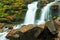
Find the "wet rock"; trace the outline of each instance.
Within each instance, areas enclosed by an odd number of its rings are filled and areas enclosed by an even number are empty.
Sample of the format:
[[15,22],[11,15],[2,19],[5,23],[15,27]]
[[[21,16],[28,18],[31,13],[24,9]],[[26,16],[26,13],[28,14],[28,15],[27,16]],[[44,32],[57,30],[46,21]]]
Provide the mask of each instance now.
[[21,32],[23,32],[23,33],[37,26],[33,25],[34,24],[28,24],[30,25],[25,25],[21,27]]
[[39,40],[37,38],[41,31],[42,31],[39,27],[35,27],[25,32],[24,33],[22,37],[21,36],[21,40]]
[[45,24],[36,25],[40,28],[43,29],[45,28]]
[[37,18],[38,20],[41,15],[41,9],[49,3],[55,1],[53,0],[38,0],[38,5],[37,6],[38,8],[36,12],[37,13],[36,16],[36,20]]
[[22,35],[23,35],[23,33],[16,29],[15,30],[11,30],[6,36],[6,38],[10,39],[11,40],[20,40]]
[[38,8],[41,9],[42,8],[50,2],[47,0],[37,0],[39,1],[38,4]]
[[2,31],[8,31],[14,28],[13,27],[13,26],[6,24],[5,24],[2,29],[4,30]]
[[55,21],[57,25],[58,24],[60,27],[60,17],[57,17]]
[[0,33],[3,32],[2,28],[1,30],[0,28]]
[[52,34],[48,28],[47,27],[39,34],[38,39],[41,40],[52,40],[57,37],[57,34]]
[[10,39],[11,40],[37,40],[38,35],[41,33],[42,29],[41,28],[36,26],[37,25],[30,24],[28,25],[23,25],[20,31],[19,29],[14,29],[9,32],[6,36],[6,38]]

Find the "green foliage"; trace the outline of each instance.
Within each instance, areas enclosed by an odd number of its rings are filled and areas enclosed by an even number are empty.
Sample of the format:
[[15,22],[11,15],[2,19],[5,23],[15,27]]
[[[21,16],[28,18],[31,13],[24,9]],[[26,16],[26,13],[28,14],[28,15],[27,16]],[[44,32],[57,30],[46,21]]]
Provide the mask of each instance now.
[[[11,22],[15,20],[13,19],[20,19],[24,20],[25,15],[27,8],[27,4],[22,0],[0,0],[0,21],[4,20],[2,21],[8,21],[13,20]],[[18,22],[17,20],[16,22]],[[6,19],[8,20],[5,20]]]

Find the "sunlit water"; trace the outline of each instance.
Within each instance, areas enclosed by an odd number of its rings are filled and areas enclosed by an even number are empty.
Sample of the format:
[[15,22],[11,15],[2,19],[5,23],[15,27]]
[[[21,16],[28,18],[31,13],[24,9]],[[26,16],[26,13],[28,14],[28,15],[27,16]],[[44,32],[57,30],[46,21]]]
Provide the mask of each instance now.
[[[51,19],[50,10],[51,6],[55,4],[53,3],[58,3],[59,5],[60,6],[60,0],[55,0],[55,1],[48,4],[46,6],[42,8],[41,12],[41,16],[39,22],[38,20],[38,25],[43,24],[45,24],[46,21],[51,21],[50,17]],[[56,31],[54,26],[54,22],[52,25],[53,26],[51,26],[47,28],[51,31],[55,30],[53,31]],[[58,34],[59,39],[56,40],[60,40],[60,31]],[[60,16],[60,11],[59,14],[58,16]],[[52,28],[52,29],[51,30],[51,28]],[[58,2],[58,1],[59,1],[59,2]]]
[[[24,23],[22,25],[33,24],[34,24],[36,11],[37,10],[37,6],[38,2],[37,1],[30,4],[28,4],[28,9],[26,14]],[[45,23],[45,19],[49,18],[48,13],[49,15],[49,9],[51,5],[54,5],[52,4],[56,2],[52,2],[52,3],[47,4],[47,6],[45,6],[42,10],[40,20],[39,19],[38,24],[44,24]],[[8,32],[6,31],[1,33],[0,34],[0,40],[9,40],[4,37],[6,36]],[[21,27],[21,25],[17,25],[16,26],[15,25],[13,29],[17,29]]]
[[8,32],[6,31],[7,32],[0,33],[0,40],[10,40],[6,38],[6,36]]
[[24,23],[16,25],[15,25],[13,29],[17,29],[21,28],[22,25],[34,24],[35,20],[35,15],[37,10],[37,6],[38,2],[36,1],[34,2],[33,2],[30,4],[28,4],[28,10],[27,10],[25,18]]
[[50,7],[56,2],[52,2],[46,5],[46,6],[42,8],[41,13],[40,20],[39,18],[38,24],[45,24],[45,20],[49,20],[50,16],[49,17]]
[[12,28],[15,29],[19,29],[25,24],[19,24],[17,25],[16,25]]
[[35,2],[30,3],[32,4],[28,4],[28,9],[26,14],[24,23],[25,25],[30,24],[34,24],[35,20],[35,15],[37,10],[37,6],[38,2],[37,1]]

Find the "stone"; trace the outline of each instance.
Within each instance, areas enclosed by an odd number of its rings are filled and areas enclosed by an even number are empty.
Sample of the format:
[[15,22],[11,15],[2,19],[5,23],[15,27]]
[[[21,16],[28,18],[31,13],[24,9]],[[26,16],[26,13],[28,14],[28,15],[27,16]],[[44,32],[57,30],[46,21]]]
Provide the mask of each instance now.
[[23,33],[22,38],[21,36],[21,40],[37,40],[37,38],[41,31],[39,27],[35,27]]
[[4,32],[2,31],[4,30],[0,29],[0,33]]
[[27,25],[22,26],[21,31],[22,32],[24,33],[25,32],[35,27],[35,25],[31,24]]
[[44,29],[45,28],[45,24],[42,24],[38,25],[39,28]]
[[[36,26],[38,25],[30,24],[28,25],[23,25],[21,29],[22,30],[17,29],[13,29],[10,31],[9,32],[6,36],[6,38],[7,38],[11,40],[38,40],[36,39],[38,35],[39,35],[42,30],[38,27]],[[27,37],[27,38],[26,39],[26,37]]]
[[13,29],[9,31],[10,32],[6,35],[6,39],[7,38],[11,40],[17,40],[22,39],[20,37],[24,34],[17,29]]
[[60,17],[57,17],[58,18],[54,21],[59,25],[60,25]]

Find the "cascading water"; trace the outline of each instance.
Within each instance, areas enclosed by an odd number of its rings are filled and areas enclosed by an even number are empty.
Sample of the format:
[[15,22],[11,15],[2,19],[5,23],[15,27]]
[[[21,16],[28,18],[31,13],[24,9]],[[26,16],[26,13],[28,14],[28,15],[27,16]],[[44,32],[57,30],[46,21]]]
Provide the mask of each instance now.
[[6,36],[8,33],[9,29],[7,28],[3,28],[3,32],[1,33],[0,34],[0,40],[10,40],[6,38]]
[[[30,4],[28,4],[28,11],[27,11],[24,23],[24,25],[29,24],[34,24],[35,16],[37,8],[37,6],[38,2],[37,1]],[[46,17],[49,18],[49,16],[47,16],[49,13],[49,9],[51,5],[54,5],[52,4],[56,2],[53,2],[49,4],[42,9],[42,11],[40,19],[38,23],[39,24],[45,23],[45,19]],[[0,40],[9,40],[5,38],[5,37],[8,32],[4,32],[0,33]],[[15,30],[16,29],[20,28],[21,25],[17,25],[19,26],[15,26]],[[18,28],[16,28],[16,27],[17,27]]]
[[[54,6],[54,2],[55,3],[59,4],[59,8],[60,6],[60,0],[55,0],[55,1],[48,4],[42,9],[41,14],[40,20],[38,21],[38,25],[43,24],[45,24],[45,21],[52,21],[52,18],[50,13],[50,9],[53,4]],[[50,30],[50,33],[51,31],[53,31],[51,32],[56,31],[54,24],[55,23],[49,24],[52,25],[47,28]],[[56,40],[60,40],[60,33],[58,33],[58,39]],[[60,16],[59,14],[58,16]],[[60,15],[60,12],[59,13]],[[60,31],[59,30],[59,32],[60,32]]]
[[22,25],[34,24],[36,11],[37,10],[37,6],[38,2],[36,1],[34,2],[33,2],[30,4],[28,4],[28,9],[26,14],[25,19],[23,24],[21,24],[14,26],[13,30],[14,29],[18,29],[21,28]]
[[26,14],[24,23],[25,25],[30,24],[34,24],[36,11],[37,10],[37,6],[38,2],[37,1],[30,4],[28,4],[28,9]]
[[46,6],[42,8],[41,12],[40,21],[39,19],[38,24],[45,24],[45,20],[49,20],[50,15],[49,17],[50,7],[56,2],[52,2],[46,5]]
[[10,40],[6,38],[5,38],[8,32],[2,32],[4,33],[0,33],[0,40]]

